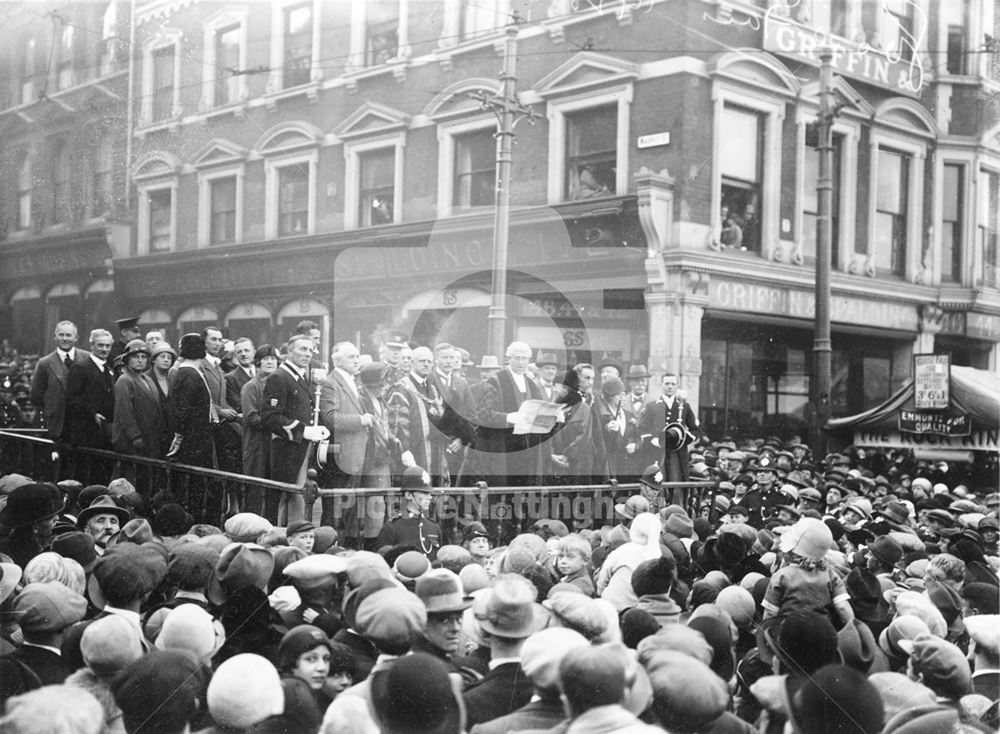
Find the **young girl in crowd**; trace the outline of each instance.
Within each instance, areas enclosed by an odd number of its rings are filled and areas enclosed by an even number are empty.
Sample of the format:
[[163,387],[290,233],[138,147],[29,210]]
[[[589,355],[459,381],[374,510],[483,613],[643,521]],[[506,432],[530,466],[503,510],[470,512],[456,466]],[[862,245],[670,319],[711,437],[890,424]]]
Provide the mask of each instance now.
[[851,623],[854,617],[845,584],[839,574],[825,562],[827,552],[835,548],[832,534],[825,522],[812,518],[802,518],[781,535],[779,547],[783,555],[783,564],[770,579],[762,605],[764,621],[774,618],[782,619],[795,612],[812,612],[828,616],[836,628]]

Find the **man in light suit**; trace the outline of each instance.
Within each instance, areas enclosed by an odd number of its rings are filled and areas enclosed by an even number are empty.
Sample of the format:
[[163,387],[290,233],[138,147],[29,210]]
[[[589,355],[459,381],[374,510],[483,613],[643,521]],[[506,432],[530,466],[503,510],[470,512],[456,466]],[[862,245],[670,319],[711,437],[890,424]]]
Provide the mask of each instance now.
[[[354,488],[358,486],[364,461],[368,435],[375,417],[364,411],[355,378],[359,368],[360,353],[352,342],[338,342],[333,349],[330,356],[334,368],[320,384],[320,414],[322,424],[331,431],[332,443],[339,445],[339,452],[333,457],[326,483],[335,488]],[[345,547],[362,547],[362,537],[377,537],[378,531],[371,535],[368,523],[376,521],[367,510],[367,504],[360,501],[350,502],[327,496],[322,499],[321,524],[334,526],[339,518],[335,517],[339,506],[344,508],[342,520],[342,537]]]
[[[307,336],[294,335],[289,342],[287,359],[266,379],[263,394],[262,423],[271,434],[271,480],[301,485],[304,483],[304,466],[309,454],[310,442],[324,440],[329,437],[329,430],[322,425],[312,426],[312,397],[310,393],[308,369],[313,356],[313,343]],[[281,499],[287,499],[284,518],[279,519],[281,525],[291,520],[302,519],[304,515],[304,501],[301,495],[285,495]],[[272,523],[278,522],[281,509],[276,492],[266,492],[264,514]]]
[[70,321],[61,321],[56,325],[55,332],[56,349],[39,360],[32,379],[30,400],[42,412],[49,437],[56,440],[66,440],[65,414],[66,410],[66,382],[70,366],[75,363],[84,363],[91,354],[87,351],[76,347],[78,336],[78,328]]

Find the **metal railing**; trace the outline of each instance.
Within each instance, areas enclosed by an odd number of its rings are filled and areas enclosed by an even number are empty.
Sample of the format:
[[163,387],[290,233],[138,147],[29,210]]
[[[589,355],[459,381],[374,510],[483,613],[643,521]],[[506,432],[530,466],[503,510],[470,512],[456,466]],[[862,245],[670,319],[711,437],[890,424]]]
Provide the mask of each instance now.
[[[0,475],[17,472],[39,481],[77,480],[83,484],[107,484],[112,477],[125,476],[146,498],[167,489],[195,514],[200,507],[204,519],[220,526],[227,515],[241,508],[240,501],[252,490],[274,491],[305,496],[306,516],[318,521],[320,498],[333,503],[333,517],[339,518],[360,501],[375,498],[385,501],[389,519],[406,508],[404,494],[398,489],[372,488],[317,488],[311,479],[302,487],[241,474],[60,443],[30,431],[2,430],[0,434]],[[628,483],[528,486],[491,486],[481,481],[473,487],[448,487],[436,496],[431,515],[441,523],[445,543],[451,540],[461,523],[473,520],[483,522],[498,543],[519,532],[527,531],[539,519],[561,520],[570,531],[621,522],[613,507],[639,491],[639,484]],[[714,501],[718,486],[712,481],[664,483],[659,507],[674,503],[682,506],[692,518],[705,515],[714,520]]]

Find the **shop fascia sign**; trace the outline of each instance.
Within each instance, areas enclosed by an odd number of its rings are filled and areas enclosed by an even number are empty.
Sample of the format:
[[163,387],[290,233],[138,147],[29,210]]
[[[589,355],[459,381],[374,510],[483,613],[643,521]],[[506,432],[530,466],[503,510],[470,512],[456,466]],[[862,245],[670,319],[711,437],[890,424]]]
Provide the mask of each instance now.
[[970,451],[974,450],[996,452],[1000,449],[1000,429],[971,431],[967,436],[944,436],[933,433],[911,433],[899,431],[886,431],[856,430],[854,436],[854,444],[858,446],[877,448],[901,448],[912,449],[922,447],[930,447]]
[[[831,62],[834,72],[912,96],[918,96],[924,84],[924,71],[915,48],[909,48],[910,59],[905,59],[899,51],[882,51],[865,43],[857,44],[819,29],[802,25],[786,17],[775,15],[773,6],[764,19],[763,49],[817,66],[821,64],[819,54],[823,49],[829,48],[832,55]],[[922,13],[916,11],[915,24],[925,26],[912,34],[915,39],[926,35],[926,23]],[[894,18],[886,14],[884,23],[897,22]],[[904,35],[902,43],[909,45]]]
[[899,430],[904,433],[931,434],[946,436],[967,436],[971,434],[971,420],[968,414],[949,416],[939,413],[911,410],[900,410],[897,417]]

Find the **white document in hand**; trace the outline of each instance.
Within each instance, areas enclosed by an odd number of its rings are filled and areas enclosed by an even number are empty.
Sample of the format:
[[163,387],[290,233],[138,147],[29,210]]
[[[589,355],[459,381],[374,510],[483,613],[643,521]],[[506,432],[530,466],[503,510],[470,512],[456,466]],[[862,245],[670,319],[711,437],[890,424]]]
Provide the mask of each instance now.
[[533,434],[544,434],[550,432],[557,421],[557,416],[561,413],[562,406],[556,403],[537,399],[531,399],[523,402],[518,410],[519,417],[513,428],[514,435]]

